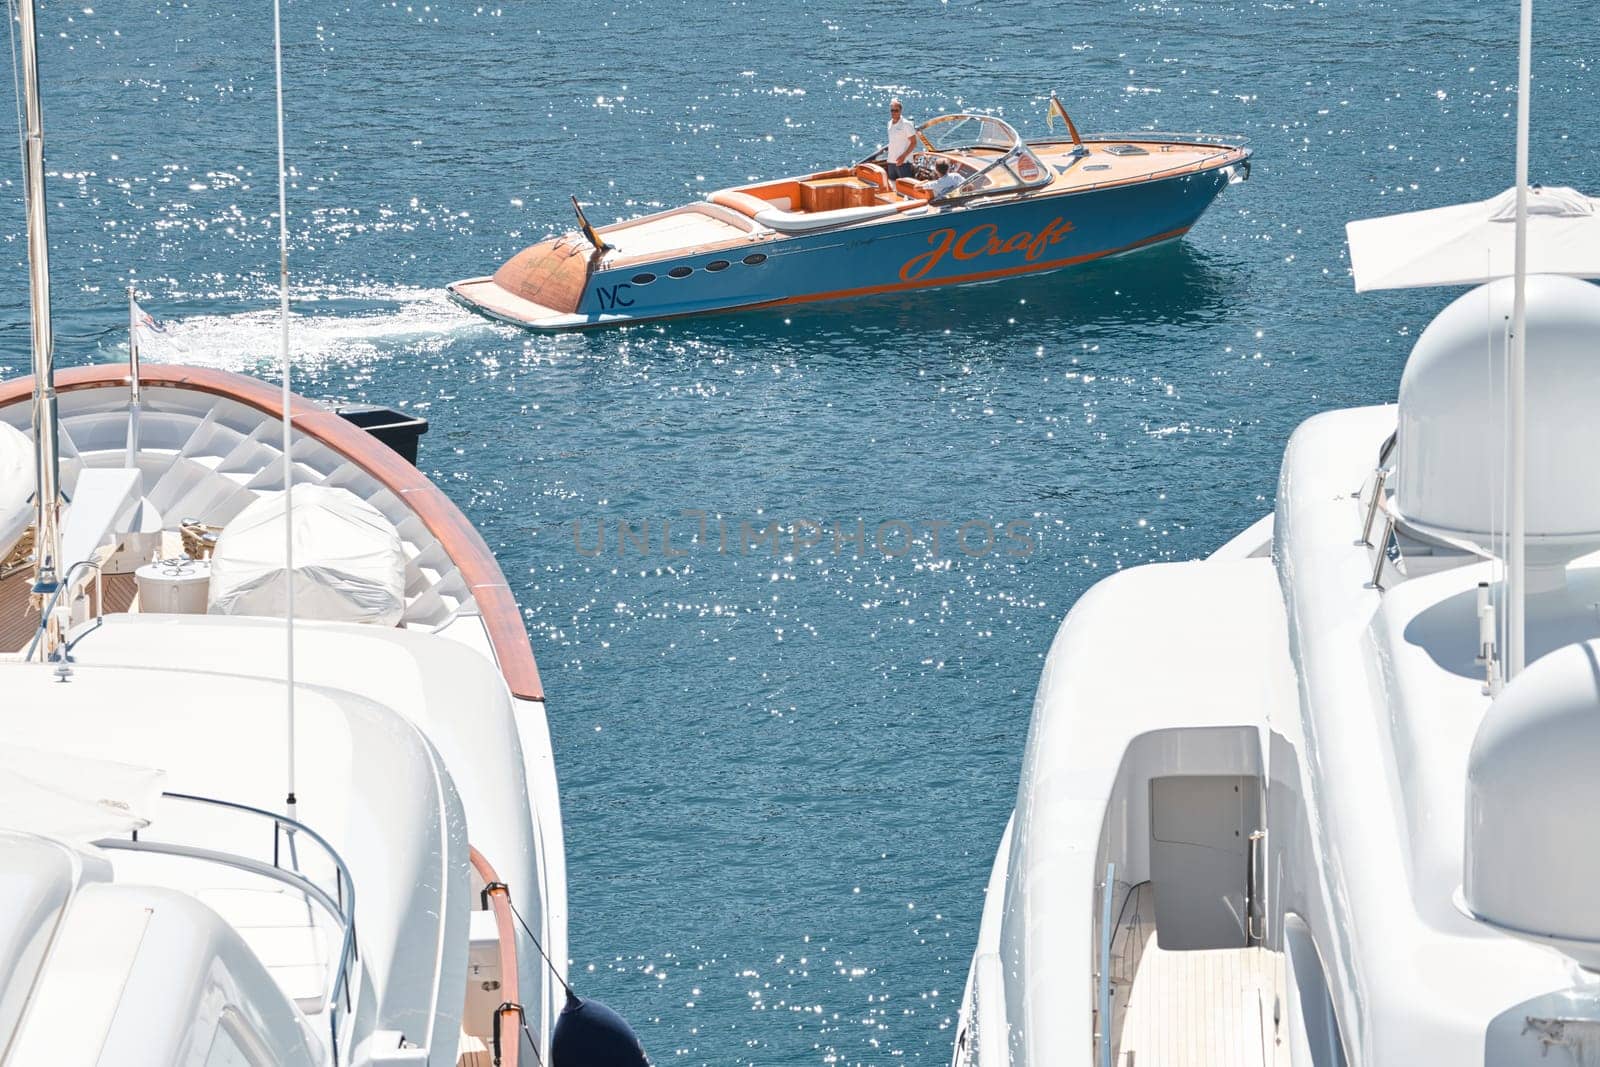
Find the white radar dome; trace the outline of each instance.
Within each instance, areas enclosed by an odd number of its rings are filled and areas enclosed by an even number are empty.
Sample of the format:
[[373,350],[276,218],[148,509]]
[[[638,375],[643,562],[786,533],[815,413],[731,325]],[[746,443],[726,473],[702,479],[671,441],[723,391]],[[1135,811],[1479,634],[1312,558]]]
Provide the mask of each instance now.
[[1600,640],[1567,646],[1540,658],[1504,688],[1481,722],[1468,759],[1463,900],[1474,917],[1506,932],[1551,945],[1589,969],[1600,970],[1600,820],[1600,676]]
[[[1475,289],[1451,303],[1427,326],[1411,352],[1400,385],[1394,504],[1404,523],[1423,533],[1466,542],[1488,554],[1503,555],[1509,440],[1505,392],[1508,337],[1513,301],[1513,280],[1505,278]],[[1555,568],[1600,546],[1600,482],[1593,469],[1600,451],[1600,287],[1572,278],[1536,274],[1526,279],[1527,552],[1534,567]]]

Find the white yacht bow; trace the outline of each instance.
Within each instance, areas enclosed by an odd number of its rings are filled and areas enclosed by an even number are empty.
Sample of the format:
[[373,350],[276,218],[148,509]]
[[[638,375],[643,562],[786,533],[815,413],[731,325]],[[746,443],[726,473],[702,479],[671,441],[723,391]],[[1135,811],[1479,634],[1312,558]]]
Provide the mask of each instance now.
[[[544,1061],[565,990],[542,956],[566,962],[564,861],[556,783],[539,678],[512,595],[482,540],[436,487],[379,441],[308,401],[296,401],[292,440],[299,483],[359,499],[403,547],[401,624],[300,619],[296,624],[298,809],[293,822],[283,811],[283,621],[261,615],[207,614],[207,556],[227,552],[229,520],[279,488],[277,395],[263,383],[211,370],[145,367],[137,466],[126,470],[128,368],[110,365],[65,371],[58,380],[65,544],[91,544],[92,552],[68,568],[56,610],[65,639],[54,658],[44,659],[26,567],[0,578],[0,741],[15,758],[0,759],[0,794],[55,790],[54,804],[7,805],[1,818],[0,945],[13,944],[0,988],[0,1043],[6,1064],[175,1062],[237,1045],[248,1063],[488,1063],[496,1033],[529,1056],[518,1013],[500,1006],[518,1001]],[[116,789],[94,789],[112,764],[160,770],[160,799],[119,812]],[[27,424],[31,382],[0,382],[0,426]],[[69,833],[69,812],[96,814],[101,792],[114,801],[91,835]],[[320,564],[307,551],[297,564],[314,576]],[[160,1013],[139,1006],[154,995]]]
[[[284,390],[220,371],[160,366],[98,366],[54,371],[33,4],[19,4],[26,115],[25,166],[35,375],[0,385],[0,1065],[54,1064],[339,1067],[346,1064],[457,1067],[562,1062],[559,1020],[583,1013],[566,986],[565,864],[556,780],[540,680],[520,612],[488,547],[443,493],[389,447],[323,407],[295,396]],[[294,498],[304,505],[262,537],[262,517]],[[36,458],[34,486],[18,485],[20,443]]]

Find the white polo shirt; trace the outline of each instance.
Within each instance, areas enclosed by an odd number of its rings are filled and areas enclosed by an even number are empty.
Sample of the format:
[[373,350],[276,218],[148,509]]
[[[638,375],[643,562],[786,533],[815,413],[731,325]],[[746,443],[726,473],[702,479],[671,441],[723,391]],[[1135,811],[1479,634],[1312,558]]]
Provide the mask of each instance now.
[[899,162],[910,150],[915,136],[916,126],[909,120],[903,117],[896,121],[889,122],[887,127],[888,139],[887,158],[889,162]]
[[948,194],[964,183],[965,177],[952,170],[933,181],[929,187],[931,195],[936,198]]

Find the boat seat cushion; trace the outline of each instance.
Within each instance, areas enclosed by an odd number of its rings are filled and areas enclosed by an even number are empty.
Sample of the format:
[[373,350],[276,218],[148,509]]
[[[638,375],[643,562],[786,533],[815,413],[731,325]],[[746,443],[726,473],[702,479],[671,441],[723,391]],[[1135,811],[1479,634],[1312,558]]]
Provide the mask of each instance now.
[[752,218],[756,217],[758,213],[768,210],[775,205],[759,197],[738,190],[724,189],[711,194],[711,201],[739,212]]
[[903,177],[896,179],[895,186],[896,190],[903,196],[923,201],[931,200],[931,191],[913,179]]

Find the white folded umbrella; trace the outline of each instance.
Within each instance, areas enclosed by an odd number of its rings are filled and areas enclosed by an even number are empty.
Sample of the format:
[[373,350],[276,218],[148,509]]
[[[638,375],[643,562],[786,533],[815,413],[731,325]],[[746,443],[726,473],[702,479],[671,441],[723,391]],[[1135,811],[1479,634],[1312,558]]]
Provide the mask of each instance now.
[[[1487,200],[1351,222],[1346,226],[1357,291],[1434,286],[1473,285],[1513,275],[1516,189],[1512,188]],[[1528,193],[1528,273],[1600,279],[1600,202],[1569,187],[1530,187]]]

